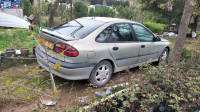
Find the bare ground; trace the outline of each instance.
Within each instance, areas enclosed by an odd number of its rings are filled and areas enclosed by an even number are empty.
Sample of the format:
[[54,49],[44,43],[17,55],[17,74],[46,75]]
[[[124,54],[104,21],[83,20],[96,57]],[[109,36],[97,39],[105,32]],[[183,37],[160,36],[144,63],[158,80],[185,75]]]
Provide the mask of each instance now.
[[[60,99],[58,105],[59,110],[67,110],[71,108],[73,108],[73,106],[77,106],[77,98],[80,97],[88,96],[89,99],[91,99],[95,96],[94,92],[97,91],[104,91],[104,88],[98,88],[88,87],[88,84],[86,80],[76,81],[71,81],[67,80],[57,77],[55,77],[56,85],[60,87],[58,87],[59,92],[58,95]],[[10,102],[1,106],[0,107],[0,112],[34,112],[34,110],[37,111],[54,111],[54,106],[46,106],[41,104],[41,99],[52,99],[42,94],[36,98],[26,103],[19,104],[17,103]],[[110,85],[118,84],[121,83],[129,81],[132,78],[139,78],[140,76],[139,72],[141,72],[138,68],[134,68],[129,71],[133,74],[128,74],[125,72],[114,73],[109,84]],[[12,75],[22,73],[26,70],[29,69],[33,69],[39,65],[37,64],[34,64],[30,65],[26,65],[18,67],[11,68],[7,70],[0,72],[0,78],[5,76],[9,74],[9,75],[12,74]],[[47,93],[53,95],[52,92],[53,94],[51,87],[45,89],[45,93]],[[48,76],[48,72],[44,72],[40,75]]]

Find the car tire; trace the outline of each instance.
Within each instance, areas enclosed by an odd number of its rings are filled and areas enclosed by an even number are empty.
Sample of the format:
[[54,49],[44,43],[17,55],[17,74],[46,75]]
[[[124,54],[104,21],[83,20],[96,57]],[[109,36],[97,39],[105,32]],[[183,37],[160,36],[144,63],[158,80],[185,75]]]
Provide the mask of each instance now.
[[158,63],[166,63],[169,56],[169,52],[168,48],[165,48],[159,58]]
[[89,77],[88,82],[94,86],[95,87],[101,87],[108,83],[108,82],[110,79],[111,78],[113,69],[111,63],[107,61],[102,61],[98,63],[93,69],[90,75],[90,79]]

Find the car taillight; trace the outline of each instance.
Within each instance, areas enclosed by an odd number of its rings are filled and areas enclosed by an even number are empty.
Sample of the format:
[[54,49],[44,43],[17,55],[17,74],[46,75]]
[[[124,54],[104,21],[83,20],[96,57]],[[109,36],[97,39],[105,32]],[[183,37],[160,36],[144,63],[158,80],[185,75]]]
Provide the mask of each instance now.
[[69,45],[63,44],[57,44],[59,43],[55,44],[54,49],[54,51],[58,53],[62,53],[67,56],[74,57],[78,56],[78,51],[76,49]]

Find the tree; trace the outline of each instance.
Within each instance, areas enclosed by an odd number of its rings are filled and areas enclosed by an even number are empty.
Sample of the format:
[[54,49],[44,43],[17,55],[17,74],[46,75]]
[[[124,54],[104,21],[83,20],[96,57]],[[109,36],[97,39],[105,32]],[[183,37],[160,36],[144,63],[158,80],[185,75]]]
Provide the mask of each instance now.
[[54,16],[57,9],[58,5],[60,1],[61,0],[55,0],[55,1],[52,7],[51,7],[49,21],[49,26],[52,27],[53,26]]
[[32,14],[32,8],[30,0],[22,0],[22,6],[24,14],[25,15],[27,15],[28,16]]
[[90,8],[89,12],[89,16],[95,16],[95,13],[94,8]]
[[106,0],[106,4],[109,6],[121,6],[126,7],[124,6],[129,6],[129,0],[124,0],[126,1],[122,0],[123,1],[115,0]]
[[93,5],[98,4],[102,5],[103,4],[103,0],[90,0],[90,4]]
[[95,12],[96,17],[97,16],[104,17],[115,17],[116,13],[114,12],[116,11],[107,7],[98,7]]
[[184,43],[186,36],[187,29],[192,15],[194,11],[195,7],[195,0],[186,0],[185,3],[184,10],[180,24],[178,33],[178,37],[175,43],[175,45],[171,60],[173,64],[174,63],[179,63],[180,61],[181,55],[184,45]]
[[140,9],[136,7],[126,6],[124,7],[121,6],[117,7],[118,14],[121,18],[125,18],[131,20],[137,21],[137,19],[135,18],[139,17],[137,16],[142,14],[140,13],[142,13]]
[[86,5],[82,2],[75,2],[74,4],[74,8],[73,11],[76,19],[77,18],[84,17],[88,15],[88,9]]
[[[173,0],[175,1],[169,0],[152,0],[154,1],[150,0],[141,0],[142,6],[144,11],[145,10],[151,11],[155,13],[161,14],[164,19],[161,21],[159,22],[167,24],[175,23],[179,24],[179,22],[181,19],[182,14],[183,12],[184,4],[184,0]],[[170,5],[167,5],[168,4]]]

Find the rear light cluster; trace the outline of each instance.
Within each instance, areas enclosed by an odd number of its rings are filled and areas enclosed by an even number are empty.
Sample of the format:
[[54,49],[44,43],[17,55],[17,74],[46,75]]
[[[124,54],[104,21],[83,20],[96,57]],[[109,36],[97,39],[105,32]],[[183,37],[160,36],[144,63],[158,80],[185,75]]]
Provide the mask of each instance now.
[[54,49],[54,51],[58,53],[62,53],[67,56],[74,57],[78,56],[78,51],[76,49],[69,45],[63,44],[59,44],[61,43],[57,44],[59,43],[55,44]]

